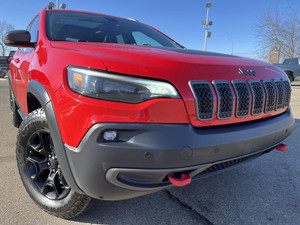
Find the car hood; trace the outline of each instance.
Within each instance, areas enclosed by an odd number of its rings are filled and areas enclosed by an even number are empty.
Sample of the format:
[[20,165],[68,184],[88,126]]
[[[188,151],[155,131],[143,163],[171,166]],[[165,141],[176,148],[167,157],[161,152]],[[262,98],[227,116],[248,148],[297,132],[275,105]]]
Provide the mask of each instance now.
[[[236,79],[241,79],[239,68],[247,70],[256,70],[259,78],[263,78],[266,70],[271,70],[282,75],[281,71],[269,64],[260,61],[222,54],[216,53],[193,50],[186,49],[150,47],[118,44],[100,43],[72,42],[51,42],[52,47],[62,48],[65,50],[74,51],[80,54],[95,57],[102,61],[110,72],[134,75],[168,80],[179,79],[183,77],[188,77],[188,79],[203,79],[208,80],[219,79],[223,79],[228,76],[235,76]],[[270,73],[269,71],[268,78]]]

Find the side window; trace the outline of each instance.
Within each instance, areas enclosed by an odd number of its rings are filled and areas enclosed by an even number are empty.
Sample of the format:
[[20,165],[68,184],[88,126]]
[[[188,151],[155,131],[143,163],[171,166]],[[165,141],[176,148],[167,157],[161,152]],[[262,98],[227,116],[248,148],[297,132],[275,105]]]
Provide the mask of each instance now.
[[132,35],[135,40],[135,41],[137,45],[146,46],[152,46],[161,47],[162,45],[153,39],[143,33],[136,31],[131,33],[133,34]]
[[117,36],[116,34],[117,43],[121,44],[125,44],[125,42],[123,38],[123,35],[122,34],[118,34]]
[[29,26],[27,30],[30,32],[31,36],[31,42],[36,43],[38,41],[39,27],[39,18],[41,17],[37,16],[32,22]]

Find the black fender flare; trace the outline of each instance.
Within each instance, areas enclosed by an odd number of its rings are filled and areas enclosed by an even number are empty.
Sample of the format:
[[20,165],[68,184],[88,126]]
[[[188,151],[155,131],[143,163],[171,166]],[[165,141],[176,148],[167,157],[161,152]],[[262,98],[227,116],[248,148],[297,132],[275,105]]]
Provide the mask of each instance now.
[[28,84],[27,89],[27,94],[30,93],[36,97],[42,106],[45,111],[46,116],[49,128],[54,146],[56,155],[57,155],[61,170],[62,170],[64,177],[71,188],[78,193],[83,194],[83,192],[78,186],[75,180],[69,165],[68,159],[65,151],[64,144],[62,140],[60,130],[57,121],[56,116],[52,102],[50,96],[45,88],[42,84],[35,80],[31,80]]

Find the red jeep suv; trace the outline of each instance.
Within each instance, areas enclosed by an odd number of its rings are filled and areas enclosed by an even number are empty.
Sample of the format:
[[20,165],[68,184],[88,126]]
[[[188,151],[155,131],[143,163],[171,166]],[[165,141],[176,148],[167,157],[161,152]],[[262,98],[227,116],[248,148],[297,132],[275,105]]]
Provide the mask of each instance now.
[[258,157],[276,148],[283,151],[288,147],[280,143],[292,133],[294,122],[290,107],[291,87],[286,74],[272,65],[250,59],[221,54],[186,49],[156,29],[135,20],[79,11],[44,9],[37,14],[26,30],[17,30],[6,33],[5,41],[6,45],[20,47],[11,60],[9,76],[11,112],[13,126],[19,127],[16,150],[18,169],[25,188],[36,204],[52,215],[64,218],[70,218],[82,212],[89,206],[91,199],[118,200],[131,198],[155,192],[173,186],[183,186],[198,178],[230,168],[242,162]]

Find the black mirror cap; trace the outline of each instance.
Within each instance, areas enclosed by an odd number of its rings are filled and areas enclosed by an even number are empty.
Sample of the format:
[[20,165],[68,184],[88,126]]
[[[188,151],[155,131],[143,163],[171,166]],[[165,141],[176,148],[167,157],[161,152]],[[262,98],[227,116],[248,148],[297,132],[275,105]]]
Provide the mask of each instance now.
[[25,30],[13,30],[15,31],[10,31],[5,34],[5,36],[4,41],[5,45],[15,47],[34,47],[35,43],[32,43],[30,42],[31,36],[29,32]]

